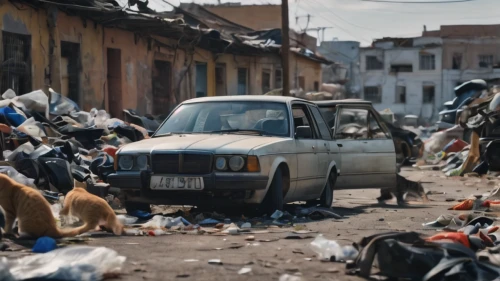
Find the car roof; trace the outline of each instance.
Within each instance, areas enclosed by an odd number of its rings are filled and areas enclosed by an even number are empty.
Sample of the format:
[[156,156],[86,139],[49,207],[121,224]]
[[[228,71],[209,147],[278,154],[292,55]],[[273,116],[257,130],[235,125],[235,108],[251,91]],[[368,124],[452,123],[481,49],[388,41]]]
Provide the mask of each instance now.
[[356,105],[370,105],[373,103],[371,102],[366,100],[358,99],[345,99],[341,100],[336,100],[318,101],[314,101],[314,103],[321,107],[322,106],[342,105],[347,105],[351,104]]
[[252,95],[239,95],[237,96],[214,96],[190,99],[183,102],[184,104],[187,103],[211,102],[218,101],[249,101],[276,102],[280,102],[285,103],[293,101],[299,101],[313,104],[306,100],[294,97],[288,96],[274,96]]

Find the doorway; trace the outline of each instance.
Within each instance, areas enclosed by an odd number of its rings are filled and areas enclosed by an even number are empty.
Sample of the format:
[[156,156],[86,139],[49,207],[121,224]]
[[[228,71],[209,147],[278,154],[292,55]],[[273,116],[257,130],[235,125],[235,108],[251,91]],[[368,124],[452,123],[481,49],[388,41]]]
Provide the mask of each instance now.
[[119,49],[107,48],[107,70],[108,92],[108,101],[109,113],[112,117],[121,118],[123,114],[122,101],[122,86],[121,63],[121,50]]
[[196,97],[206,97],[207,95],[207,64],[198,62],[196,64]]
[[174,105],[174,102],[172,102],[171,79],[172,78],[171,71],[172,67],[170,62],[167,61],[155,60],[154,63],[152,82],[153,88],[153,114],[156,115],[164,114],[168,114]]
[[61,61],[60,65],[61,79],[61,94],[65,96],[78,103],[80,102],[80,97],[79,93],[80,85],[80,44],[71,42],[61,41]]
[[216,95],[219,96],[225,96],[227,95],[226,82],[226,65],[224,64],[217,64],[215,69],[216,87]]

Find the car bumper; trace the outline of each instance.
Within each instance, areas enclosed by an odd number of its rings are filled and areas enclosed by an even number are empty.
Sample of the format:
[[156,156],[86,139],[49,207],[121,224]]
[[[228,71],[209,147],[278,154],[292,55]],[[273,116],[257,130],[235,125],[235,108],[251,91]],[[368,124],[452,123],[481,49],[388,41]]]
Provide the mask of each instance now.
[[148,172],[118,172],[108,176],[108,183],[113,187],[119,188],[125,192],[129,201],[144,202],[155,204],[192,205],[202,205],[208,202],[211,204],[217,204],[234,202],[243,202],[251,197],[259,190],[266,190],[269,178],[258,174],[254,174],[246,173],[242,174],[230,173],[214,173],[207,175],[180,175],[178,176],[201,177],[204,183],[204,189],[200,191],[158,190],[154,190],[150,189],[150,179],[153,174]]

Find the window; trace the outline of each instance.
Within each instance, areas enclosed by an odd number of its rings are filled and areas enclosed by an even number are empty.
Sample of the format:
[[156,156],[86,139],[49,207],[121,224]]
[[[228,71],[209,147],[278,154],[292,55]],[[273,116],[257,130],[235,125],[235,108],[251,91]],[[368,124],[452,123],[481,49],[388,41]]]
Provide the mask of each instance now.
[[492,67],[494,62],[494,58],[493,55],[479,55],[479,67],[482,68],[488,68]]
[[271,80],[271,71],[267,69],[263,69],[262,71],[262,75],[261,80],[262,78],[261,84],[262,90],[262,94],[268,93],[271,89],[271,84],[270,86]]
[[462,59],[463,56],[462,53],[454,53],[452,59],[452,69],[457,69],[457,70],[461,69]]
[[423,103],[425,104],[434,103],[435,95],[435,86],[433,85],[424,85],[423,88]]
[[396,86],[396,93],[395,102],[398,103],[406,103],[406,87],[404,86]]
[[320,82],[316,81],[314,83],[314,91],[318,92],[319,90],[319,83]]
[[366,70],[382,70],[383,68],[383,63],[375,56],[366,56]]
[[337,109],[337,107],[321,107],[320,110],[322,115],[326,121],[329,128],[331,128],[333,131],[334,129],[335,124]]
[[368,133],[368,127],[367,123],[368,111],[365,109],[346,108],[342,108],[340,111],[338,129],[335,130],[335,139],[367,139]]
[[280,69],[276,69],[275,71],[274,88],[278,89],[283,87],[282,82],[283,84],[282,75],[282,70]]
[[402,72],[413,72],[413,66],[411,65],[391,65],[391,72],[395,73]]
[[380,125],[373,114],[374,113],[370,113],[369,116],[369,123],[368,121],[369,126],[368,139],[386,139],[389,137],[387,133],[385,131]]
[[325,122],[323,117],[318,108],[313,106],[309,106],[310,109],[316,121],[316,123],[318,127],[320,135],[321,138],[325,140],[331,140],[332,138],[330,130]]
[[380,88],[377,86],[366,86],[368,87],[364,87],[364,99],[370,101],[374,103],[381,103],[381,99]]
[[238,88],[237,93],[239,95],[246,95],[247,93],[247,86],[248,72],[246,68],[238,68],[237,75]]
[[313,132],[313,139],[314,137],[314,133],[315,131],[317,136],[318,135],[317,130],[316,132],[314,126],[311,126],[310,118],[308,115],[307,107],[305,105],[299,104],[294,104],[292,108],[293,117],[294,121],[294,128],[296,128],[300,126],[308,126],[310,127],[312,132]]
[[10,88],[18,95],[29,93],[32,89],[31,70],[31,37],[28,35],[24,35],[2,31],[3,51],[4,60],[0,68],[2,72],[1,77],[1,92],[4,92]]
[[420,70],[435,70],[435,55],[429,54],[420,54]]

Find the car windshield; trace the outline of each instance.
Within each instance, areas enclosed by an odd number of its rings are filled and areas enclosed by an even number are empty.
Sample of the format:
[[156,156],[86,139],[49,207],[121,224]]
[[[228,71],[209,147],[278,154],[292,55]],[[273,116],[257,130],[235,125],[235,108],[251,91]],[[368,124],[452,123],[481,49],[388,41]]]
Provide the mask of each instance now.
[[289,136],[289,131],[288,110],[285,103],[254,101],[215,101],[213,102],[205,102],[184,104],[177,108],[155,133],[155,136],[162,136],[170,133],[174,134],[207,133],[223,133],[246,134],[254,134],[276,136]]

